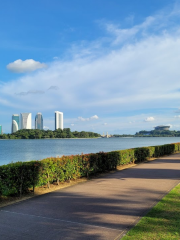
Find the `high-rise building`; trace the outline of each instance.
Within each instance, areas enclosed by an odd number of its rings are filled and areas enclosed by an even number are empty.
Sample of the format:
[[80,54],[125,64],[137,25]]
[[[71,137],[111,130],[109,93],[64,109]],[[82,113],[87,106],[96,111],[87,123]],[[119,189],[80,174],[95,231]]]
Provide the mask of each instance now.
[[2,134],[2,125],[0,125],[0,134]]
[[32,114],[30,113],[21,113],[21,129],[31,129],[31,120]]
[[13,114],[12,117],[12,131],[11,132],[13,133],[19,130],[20,129],[19,120],[19,115],[17,114]]
[[63,130],[63,112],[55,111],[55,130],[60,128],[61,129]]
[[35,117],[35,129],[38,129],[43,130],[43,118],[41,113],[37,113]]

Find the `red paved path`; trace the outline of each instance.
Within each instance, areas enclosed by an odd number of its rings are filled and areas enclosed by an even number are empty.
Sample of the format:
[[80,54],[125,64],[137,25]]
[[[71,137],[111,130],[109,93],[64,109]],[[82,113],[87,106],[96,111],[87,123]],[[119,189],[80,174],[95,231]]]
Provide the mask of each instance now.
[[0,240],[68,240],[72,239],[83,240],[111,240],[120,239],[126,229],[132,226],[156,203],[171,189],[180,182],[180,154],[164,157],[148,163],[144,163],[122,171],[118,171],[93,180],[37,197],[9,206],[0,209]]

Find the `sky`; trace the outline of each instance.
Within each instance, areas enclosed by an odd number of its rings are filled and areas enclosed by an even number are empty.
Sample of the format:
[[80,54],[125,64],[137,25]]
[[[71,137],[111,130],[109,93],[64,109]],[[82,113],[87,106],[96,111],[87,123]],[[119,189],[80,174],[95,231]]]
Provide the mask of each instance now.
[[44,119],[44,129],[54,130],[54,111],[60,111],[64,113],[64,127],[69,128],[73,131],[92,131],[102,134],[107,132],[111,134],[133,134],[141,130],[150,130],[159,125],[169,125],[171,130],[180,130],[180,0],[93,0],[89,1],[79,0],[33,0],[29,1],[17,0],[9,0],[1,2],[0,13],[0,122],[4,133],[11,133],[12,114],[32,112],[32,127],[34,127],[34,119],[37,112],[41,112]]

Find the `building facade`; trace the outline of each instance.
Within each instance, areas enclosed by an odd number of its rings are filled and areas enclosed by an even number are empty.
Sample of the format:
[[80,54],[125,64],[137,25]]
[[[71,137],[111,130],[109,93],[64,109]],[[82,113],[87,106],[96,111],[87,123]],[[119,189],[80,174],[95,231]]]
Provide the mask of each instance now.
[[2,125],[0,125],[0,134],[2,134]]
[[55,130],[58,129],[62,129],[63,131],[63,112],[55,111]]
[[35,117],[35,129],[43,130],[43,118],[41,113],[37,113]]
[[161,131],[165,130],[169,130],[170,126],[167,126],[162,125],[154,127],[155,129],[156,130]]
[[21,129],[31,129],[32,127],[32,114],[30,113],[21,113]]
[[20,128],[20,123],[19,119],[20,121],[19,116],[18,114],[13,114],[12,117],[12,127],[11,132],[13,133],[19,130]]

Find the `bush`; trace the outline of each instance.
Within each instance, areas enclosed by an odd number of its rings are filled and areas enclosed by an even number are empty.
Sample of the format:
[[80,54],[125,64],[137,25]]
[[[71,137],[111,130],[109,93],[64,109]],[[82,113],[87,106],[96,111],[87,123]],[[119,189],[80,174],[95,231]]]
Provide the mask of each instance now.
[[40,161],[20,162],[13,163],[6,165],[0,166],[0,195],[21,195],[29,190],[29,188],[33,188],[33,189],[37,186],[41,186],[47,184],[50,188],[50,183],[57,182],[57,183],[72,179],[76,179],[82,177],[88,177],[95,174],[109,171],[117,168],[117,166],[137,162],[141,162],[149,158],[162,156],[174,153],[180,150],[180,143],[175,143],[173,144],[167,144],[159,146],[155,146],[138,148],[107,152],[108,153],[102,152],[90,154],[83,154],[79,155],[63,156],[60,158],[48,158]]

